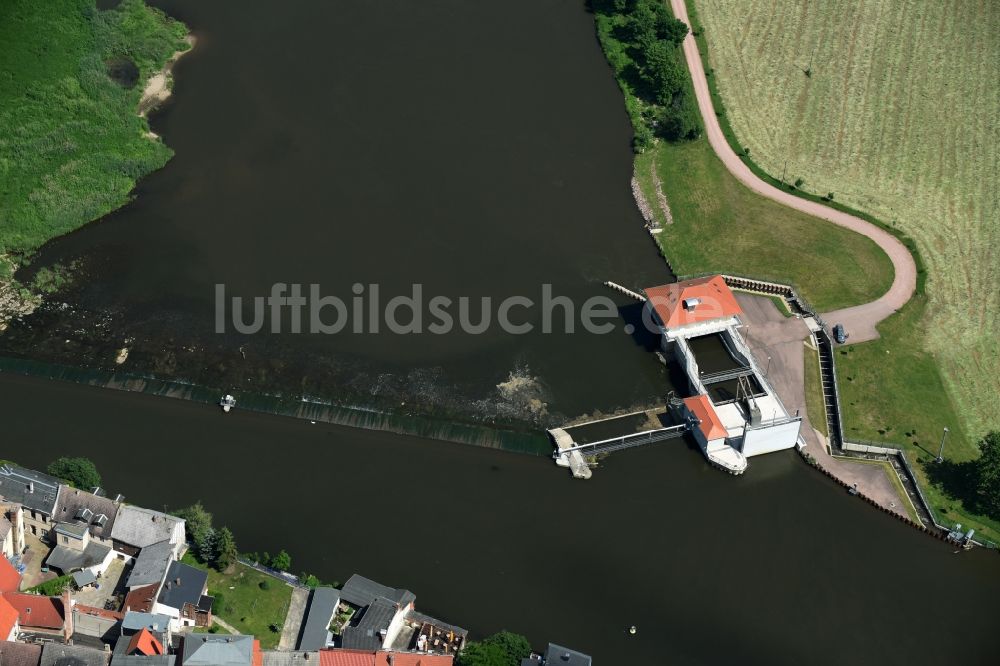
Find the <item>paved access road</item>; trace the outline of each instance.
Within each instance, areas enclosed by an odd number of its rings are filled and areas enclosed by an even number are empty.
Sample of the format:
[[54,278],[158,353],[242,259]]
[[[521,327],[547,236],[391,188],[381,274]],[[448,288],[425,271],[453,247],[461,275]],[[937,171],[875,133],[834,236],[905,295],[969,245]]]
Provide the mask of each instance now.
[[[873,240],[889,257],[894,267],[894,278],[890,289],[875,301],[822,314],[823,319],[830,325],[842,323],[850,336],[850,342],[861,342],[878,338],[876,325],[902,307],[914,293],[916,284],[916,265],[910,252],[896,237],[879,227],[862,219],[812,201],[800,198],[769,184],[758,178],[736,154],[726,140],[714,110],[703,66],[694,37],[689,33],[683,43],[684,54],[692,77],[697,100],[710,145],[731,173],[750,189],[772,200],[864,235]],[[684,0],[671,0],[672,9],[677,18],[690,26]]]

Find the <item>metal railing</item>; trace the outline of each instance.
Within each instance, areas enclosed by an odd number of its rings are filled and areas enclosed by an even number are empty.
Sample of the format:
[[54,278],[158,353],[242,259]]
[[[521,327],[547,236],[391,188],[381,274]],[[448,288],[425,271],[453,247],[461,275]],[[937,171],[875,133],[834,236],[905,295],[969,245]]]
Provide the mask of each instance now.
[[553,455],[557,457],[578,451],[582,455],[598,455],[653,443],[682,436],[688,430],[689,425],[685,423],[665,428],[635,433],[584,444],[580,444],[566,449],[556,450]]

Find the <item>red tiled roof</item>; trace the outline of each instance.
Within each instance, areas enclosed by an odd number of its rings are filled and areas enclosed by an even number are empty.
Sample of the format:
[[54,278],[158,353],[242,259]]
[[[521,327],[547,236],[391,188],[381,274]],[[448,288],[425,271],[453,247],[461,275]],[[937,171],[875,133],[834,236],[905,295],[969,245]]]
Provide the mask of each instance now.
[[[375,666],[451,666],[453,662],[453,656],[419,654],[415,653],[391,652],[378,652],[375,661]],[[392,662],[388,661],[391,654]]]
[[260,641],[256,639],[253,642],[252,662],[252,666],[263,666],[263,655],[261,651]]
[[320,666],[374,666],[375,662],[375,653],[355,650],[337,649],[328,649],[319,651],[320,661]]
[[699,428],[707,440],[712,440],[727,437],[727,432],[724,426],[708,396],[704,395],[693,396],[683,400],[685,405],[700,421]]
[[17,592],[20,586],[21,576],[13,565],[4,556],[0,555],[0,593],[13,592]]
[[136,588],[130,591],[126,596],[123,608],[130,611],[150,613],[154,605],[159,586],[158,582],[153,584]]
[[141,631],[133,635],[127,649],[126,655],[135,655],[150,656],[161,655],[165,653],[162,645],[152,634],[149,630],[144,627]]
[[12,606],[1,594],[0,596],[0,640],[5,640],[10,637],[13,629],[18,622],[19,616],[17,609]]
[[[675,328],[695,323],[720,319],[742,314],[742,310],[721,275],[719,275],[644,289],[647,299],[663,324],[668,328]],[[698,304],[690,310],[683,304],[690,299],[698,299]]]
[[124,614],[121,612],[108,610],[100,608],[77,603],[73,607],[74,610],[86,615],[100,617],[115,620],[120,620],[124,619]]
[[21,628],[35,628],[57,630],[62,630],[64,622],[61,599],[31,594],[25,594],[7,593],[2,596],[19,612]]

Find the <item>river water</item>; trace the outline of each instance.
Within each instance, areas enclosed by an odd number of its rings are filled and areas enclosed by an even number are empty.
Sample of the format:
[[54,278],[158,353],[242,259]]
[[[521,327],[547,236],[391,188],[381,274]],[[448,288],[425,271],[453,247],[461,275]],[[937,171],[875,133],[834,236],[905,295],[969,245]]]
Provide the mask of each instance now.
[[[178,507],[199,499],[236,533],[241,550],[292,552],[294,568],[343,582],[353,571],[417,593],[417,607],[483,635],[504,628],[524,633],[539,647],[551,640],[591,653],[599,666],[730,663],[915,664],[996,663],[996,599],[1000,591],[1000,556],[981,550],[952,554],[954,550],[853,498],[789,452],[756,458],[747,474],[737,479],[707,467],[700,453],[679,440],[611,455],[588,482],[579,481],[544,458],[244,412],[223,413],[194,403],[0,373],[3,456],[40,468],[57,455],[86,454],[96,461],[109,492],[124,492],[128,501],[155,508]],[[625,633],[632,623],[639,629],[635,638]]]
[[322,294],[352,298],[352,286],[378,284],[382,303],[420,283],[426,298],[525,296],[539,302],[544,284],[579,304],[592,295],[614,296],[600,283],[609,279],[636,288],[672,280],[631,198],[630,129],[618,90],[595,40],[592,17],[576,2],[469,3],[457,0],[297,2],[277,8],[269,3],[166,1],[156,3],[191,26],[200,42],[175,67],[174,98],[152,119],[152,126],[177,153],[172,162],[140,183],[133,202],[102,220],[47,245],[27,273],[45,264],[79,262],[77,285],[0,338],[0,354],[112,369],[119,347],[131,348],[125,371],[191,381],[232,391],[277,392],[356,404],[420,410],[478,420],[553,423],[585,413],[661,402],[670,382],[642,343],[618,329],[610,335],[539,333],[540,310],[514,309],[511,319],[536,325],[531,335],[507,335],[495,325],[482,335],[306,334],[251,335],[215,334],[215,284],[225,284],[228,296],[266,296],[274,283],[319,284]]
[[[224,282],[232,294],[263,295],[274,282],[320,283],[327,292],[344,293],[354,283],[379,282],[386,297],[421,281],[429,292],[450,295],[535,296],[543,282],[580,302],[609,278],[634,287],[671,279],[644,232],[630,194],[630,131],[617,89],[594,39],[593,23],[580,2],[539,0],[508,3],[348,1],[282,4],[165,0],[158,4],[196,29],[199,46],[176,66],[175,96],[152,124],[178,155],[141,183],[131,205],[46,247],[35,266],[81,259],[81,279],[52,305],[0,336],[0,353],[109,369],[120,346],[131,346],[125,369],[240,390],[314,395],[384,406],[403,402],[458,418],[536,423],[658,400],[671,384],[642,341],[625,335],[286,336],[213,335],[214,284]],[[981,551],[960,554],[850,497],[788,452],[756,459],[747,475],[736,479],[707,468],[699,452],[680,440],[612,455],[589,482],[575,481],[544,458],[237,411],[229,415],[192,403],[0,373],[0,457],[41,468],[58,455],[88,455],[99,465],[109,489],[140,505],[178,507],[199,499],[236,533],[243,551],[291,551],[296,567],[338,581],[355,572],[416,592],[420,609],[485,634],[505,627],[525,634],[539,647],[552,640],[592,653],[600,665],[702,663],[995,663],[1000,557]],[[495,388],[514,373],[526,395],[511,397]]]

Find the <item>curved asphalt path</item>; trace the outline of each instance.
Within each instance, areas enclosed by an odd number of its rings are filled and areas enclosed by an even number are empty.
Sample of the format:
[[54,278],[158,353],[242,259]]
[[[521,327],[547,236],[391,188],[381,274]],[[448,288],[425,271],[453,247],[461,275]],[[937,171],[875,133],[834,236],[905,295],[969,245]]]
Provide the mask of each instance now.
[[[730,173],[752,190],[774,201],[828,221],[870,238],[886,253],[894,266],[894,278],[890,289],[875,301],[822,314],[823,319],[830,325],[843,324],[853,342],[862,342],[879,338],[876,325],[902,307],[914,293],[916,285],[916,265],[910,252],[896,237],[870,222],[815,202],[800,198],[762,181],[740,159],[727,142],[716,117],[700,55],[693,35],[689,32],[683,43],[683,49],[692,77],[697,100],[709,142]],[[684,0],[670,0],[676,18],[691,26]]]

